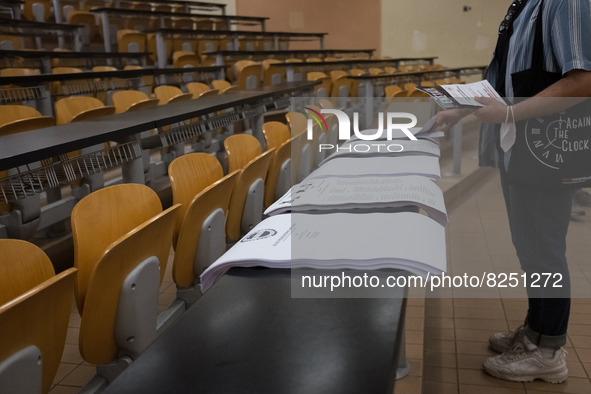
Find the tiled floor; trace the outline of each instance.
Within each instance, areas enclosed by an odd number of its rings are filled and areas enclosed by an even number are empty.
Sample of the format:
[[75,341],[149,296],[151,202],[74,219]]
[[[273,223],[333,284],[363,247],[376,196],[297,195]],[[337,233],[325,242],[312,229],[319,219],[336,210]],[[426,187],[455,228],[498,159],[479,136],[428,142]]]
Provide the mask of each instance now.
[[[571,221],[568,238],[568,256],[571,275],[581,282],[578,295],[587,297],[573,299],[567,347],[568,355],[569,380],[565,383],[557,385],[542,382],[526,383],[516,383],[503,381],[490,377],[481,370],[484,359],[495,354],[488,347],[488,338],[492,333],[516,328],[522,323],[527,303],[525,299],[516,297],[520,293],[506,293],[501,297],[479,298],[473,293],[468,293],[469,298],[462,297],[460,291],[452,298],[429,298],[425,302],[424,364],[422,386],[423,393],[584,393],[591,393],[591,302],[588,283],[591,270],[589,259],[591,252],[591,208],[587,207],[587,215],[576,221]],[[520,272],[510,238],[498,177],[495,175],[491,180],[461,202],[450,214],[450,222],[448,226],[448,257],[450,271],[457,275],[466,272],[482,272],[486,269],[490,272]],[[450,294],[441,292],[444,297]]]
[[[493,354],[487,347],[487,337],[495,332],[514,328],[521,324],[526,303],[521,294],[505,294],[505,297],[474,298],[474,293],[458,294],[452,299],[448,293],[441,293],[445,298],[409,298],[406,319],[406,353],[412,369],[407,377],[396,382],[395,394],[409,393],[480,393],[591,393],[591,298],[574,299],[569,329],[568,360],[570,376],[566,383],[559,385],[537,382],[524,384],[501,381],[487,375],[481,370],[482,360]],[[494,176],[473,194],[468,196],[451,211],[448,229],[448,258],[451,273],[460,273],[487,269],[491,272],[518,272],[518,265],[509,237],[498,177]],[[80,319],[74,305],[63,359],[51,393],[75,393],[93,377],[95,371],[94,366],[84,363],[79,354],[77,344]],[[591,266],[585,266],[591,251],[591,208],[587,208],[587,216],[570,224],[568,254],[571,271],[586,283],[591,276]],[[170,303],[175,296],[175,287],[171,280],[169,264],[161,292],[160,304],[162,308]]]

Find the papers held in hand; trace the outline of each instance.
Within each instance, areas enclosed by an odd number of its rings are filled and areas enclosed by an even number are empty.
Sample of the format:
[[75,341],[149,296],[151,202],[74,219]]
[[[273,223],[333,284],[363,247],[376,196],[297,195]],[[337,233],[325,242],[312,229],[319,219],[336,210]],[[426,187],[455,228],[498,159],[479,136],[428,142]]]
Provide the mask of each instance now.
[[415,88],[428,94],[442,109],[466,108],[478,108],[483,106],[475,100],[475,97],[485,97],[494,98],[505,104],[505,102],[487,80],[467,84],[460,84],[438,85],[430,87],[423,87],[419,86]]
[[338,213],[321,215],[293,214],[276,215],[265,219],[201,274],[201,288],[204,293],[228,270],[233,267],[247,267],[260,266],[272,268],[352,269],[357,270],[400,269],[422,276],[442,274],[446,269],[445,228],[427,216],[415,213],[401,212],[403,213],[372,213],[364,214]]
[[426,177],[430,179],[436,179],[440,178],[440,170],[438,157],[428,156],[411,156],[391,157],[388,156],[384,157],[373,157],[361,159],[348,157],[337,158],[330,160],[309,175],[305,180],[314,179],[336,177],[361,177],[378,176],[393,177],[411,175],[418,175]]
[[336,211],[342,212],[361,213],[381,211],[385,212],[403,207],[412,206],[422,208],[432,218],[443,226],[447,225],[447,217],[442,190],[432,181],[422,176],[406,176],[404,177],[364,177],[311,179],[294,186],[283,196],[274,203],[265,211],[265,215],[275,215],[287,212],[310,213],[328,213]]

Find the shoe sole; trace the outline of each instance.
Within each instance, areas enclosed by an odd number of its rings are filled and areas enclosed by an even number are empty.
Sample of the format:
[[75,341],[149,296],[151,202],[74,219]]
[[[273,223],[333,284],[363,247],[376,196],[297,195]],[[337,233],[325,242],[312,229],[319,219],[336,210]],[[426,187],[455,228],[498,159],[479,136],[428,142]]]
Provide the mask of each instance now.
[[508,381],[519,382],[532,382],[535,380],[542,380],[549,383],[558,384],[564,383],[568,377],[568,371],[555,373],[547,375],[535,375],[523,376],[517,375],[509,376],[500,374],[493,370],[489,371],[486,367],[484,369],[486,373],[496,378]]

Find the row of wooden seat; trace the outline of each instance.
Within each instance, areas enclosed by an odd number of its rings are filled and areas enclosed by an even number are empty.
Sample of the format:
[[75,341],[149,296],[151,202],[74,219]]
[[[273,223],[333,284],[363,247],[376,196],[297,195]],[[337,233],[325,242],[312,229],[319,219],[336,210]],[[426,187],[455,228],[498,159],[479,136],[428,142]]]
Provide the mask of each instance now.
[[[249,215],[250,222],[245,222],[241,215],[251,196],[262,220],[263,202],[259,195],[252,194],[252,183],[267,181],[287,169],[278,162],[288,161],[291,154],[290,135],[286,125],[275,122],[264,126],[268,149],[263,153],[259,142],[250,135],[235,135],[225,140],[231,171],[224,177],[220,163],[211,154],[199,153],[182,156],[171,163],[169,170],[173,192],[173,207],[163,211],[156,194],[145,185],[127,184],[101,189],[82,199],[72,211],[72,229],[74,241],[75,267],[55,277],[47,257],[36,247],[23,241],[0,240],[0,278],[16,278],[9,287],[0,286],[0,337],[11,341],[10,346],[0,346],[0,363],[31,343],[38,346],[43,362],[43,392],[47,392],[55,375],[64,344],[69,315],[70,295],[74,287],[77,307],[82,318],[79,339],[80,353],[86,361],[95,364],[107,364],[122,358],[133,359],[156,337],[156,320],[154,312],[143,309],[134,311],[146,315],[152,327],[123,327],[125,333],[138,336],[120,338],[119,332],[121,300],[126,278],[144,264],[157,265],[152,274],[157,284],[162,280],[171,243],[175,249],[173,264],[173,278],[182,297],[190,287],[197,291],[198,275],[226,250],[225,239],[236,241],[256,224],[257,215]],[[28,330],[16,330],[43,307],[30,307],[31,303],[43,304],[47,312],[40,315],[44,322]],[[222,214],[222,239],[214,239],[211,234],[201,234],[212,227],[209,217]],[[147,282],[139,281],[132,285],[140,297],[151,295],[144,288]],[[41,259],[45,268],[31,267]],[[157,303],[157,299],[149,299],[143,306]],[[272,190],[276,194],[272,183],[267,186]],[[1,376],[4,382],[11,377]],[[146,317],[138,319],[146,323]]]

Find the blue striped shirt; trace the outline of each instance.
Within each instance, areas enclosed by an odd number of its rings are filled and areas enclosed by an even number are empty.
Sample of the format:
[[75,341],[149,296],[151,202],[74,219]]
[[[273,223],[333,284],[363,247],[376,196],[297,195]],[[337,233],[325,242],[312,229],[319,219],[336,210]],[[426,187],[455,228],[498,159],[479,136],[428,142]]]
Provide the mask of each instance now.
[[[568,72],[575,69],[591,70],[591,9],[590,0],[544,0],[543,12],[544,70],[552,72],[560,72],[564,75]],[[507,60],[506,83],[506,97],[513,98],[513,91],[511,74],[531,68],[536,24],[540,4],[540,0],[528,0],[521,13],[514,22]],[[480,164],[497,166],[498,161],[496,147],[498,134],[494,133],[495,125],[483,125],[480,138]],[[494,86],[499,73],[496,59],[493,59],[486,73],[486,77]]]

